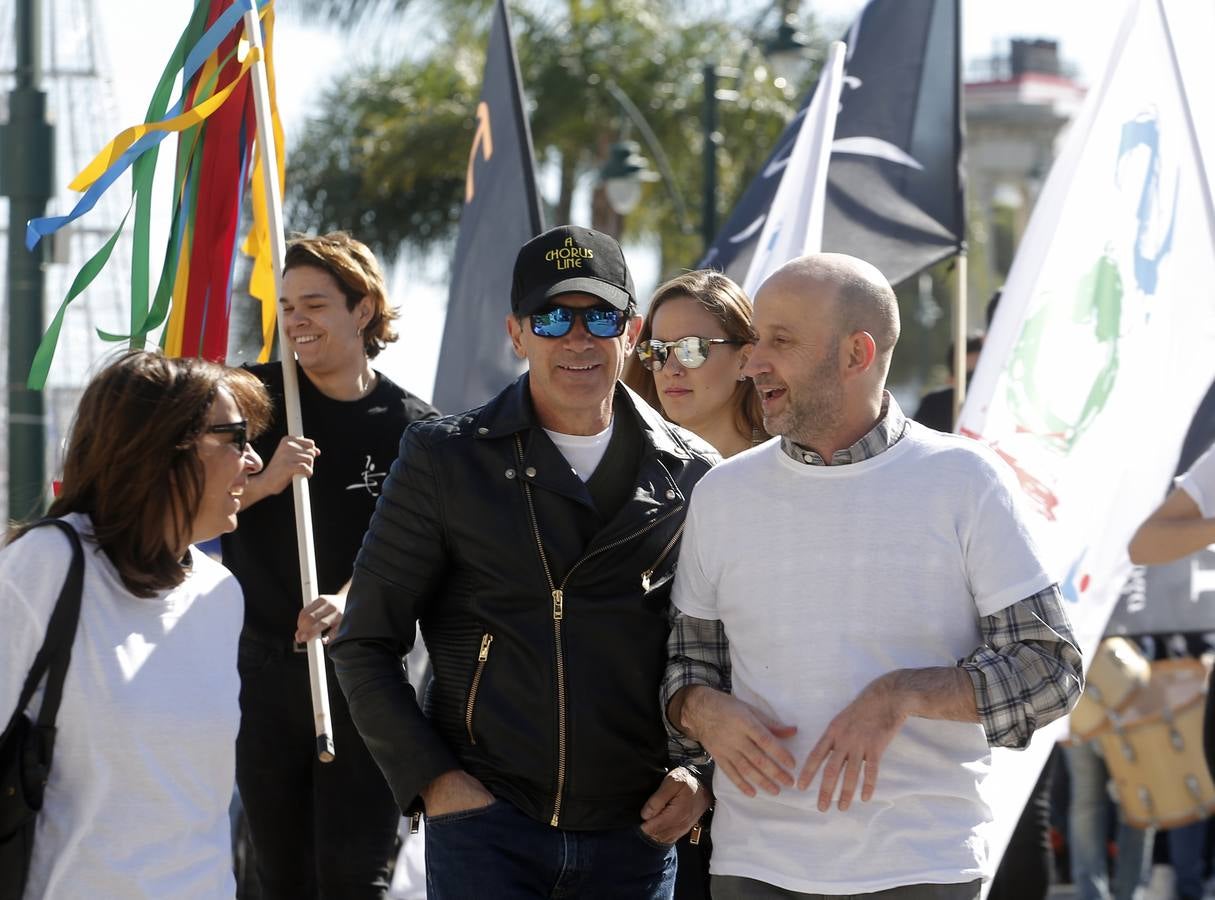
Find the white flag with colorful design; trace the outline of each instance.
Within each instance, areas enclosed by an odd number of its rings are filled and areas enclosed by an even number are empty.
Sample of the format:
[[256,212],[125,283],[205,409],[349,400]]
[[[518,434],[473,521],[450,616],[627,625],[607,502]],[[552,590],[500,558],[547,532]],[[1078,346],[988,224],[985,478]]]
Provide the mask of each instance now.
[[[1104,77],[1092,90],[1049,176],[1017,254],[960,419],[959,431],[991,446],[1013,467],[1025,492],[1033,530],[1061,586],[1067,610],[1086,658],[1090,658],[1130,569],[1126,547],[1138,523],[1161,501],[1192,415],[1215,377],[1215,214],[1210,177],[1215,154],[1215,74],[1209,49],[1215,42],[1215,5],[1184,0],[1135,0],[1129,4]],[[996,825],[991,834],[995,865],[1059,727],[1041,732],[1028,753],[996,752],[990,785]]]

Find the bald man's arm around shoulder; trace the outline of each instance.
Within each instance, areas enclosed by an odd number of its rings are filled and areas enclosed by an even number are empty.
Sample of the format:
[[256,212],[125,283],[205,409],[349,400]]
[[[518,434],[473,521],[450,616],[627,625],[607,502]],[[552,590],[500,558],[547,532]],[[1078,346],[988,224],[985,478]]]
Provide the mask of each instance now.
[[818,809],[828,811],[838,788],[838,808],[847,810],[860,783],[862,802],[872,798],[884,751],[909,717],[981,723],[989,745],[1024,749],[1035,730],[1066,714],[1078,700],[1083,686],[1083,664],[1056,584],[979,621],[983,644],[956,666],[896,670],[876,678],[833,720],[810,753],[797,779],[797,788],[807,790],[822,769]]

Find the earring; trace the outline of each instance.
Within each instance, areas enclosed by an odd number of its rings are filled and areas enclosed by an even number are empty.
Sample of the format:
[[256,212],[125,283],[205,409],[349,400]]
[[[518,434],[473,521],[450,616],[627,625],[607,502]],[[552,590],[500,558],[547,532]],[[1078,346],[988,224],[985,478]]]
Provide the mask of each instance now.
[[743,382],[747,380],[747,376],[740,374],[737,379],[738,382]]

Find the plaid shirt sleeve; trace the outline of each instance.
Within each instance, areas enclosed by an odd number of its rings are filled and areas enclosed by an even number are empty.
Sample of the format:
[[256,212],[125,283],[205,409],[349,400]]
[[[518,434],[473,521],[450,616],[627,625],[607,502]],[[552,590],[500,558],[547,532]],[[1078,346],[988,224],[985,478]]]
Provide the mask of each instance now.
[[1026,747],[1035,730],[1066,714],[1076,703],[1083,687],[1082,659],[1065,612],[1057,583],[980,621],[983,643],[971,656],[959,662],[959,666],[967,671],[973,681],[979,714],[989,745],[1021,749]]
[[685,615],[672,606],[671,629],[668,641],[668,661],[660,693],[660,700],[667,729],[670,757],[677,764],[705,764],[709,756],[699,744],[683,735],[668,719],[666,712],[672,698],[683,688],[695,685],[703,685],[726,692],[731,690],[729,647],[723,624],[718,620],[702,619]]

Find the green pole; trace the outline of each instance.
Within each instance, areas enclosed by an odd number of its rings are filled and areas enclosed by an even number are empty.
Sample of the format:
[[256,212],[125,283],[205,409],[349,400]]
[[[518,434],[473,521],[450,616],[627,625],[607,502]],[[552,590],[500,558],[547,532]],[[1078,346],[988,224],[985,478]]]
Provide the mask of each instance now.
[[702,152],[703,182],[702,215],[701,226],[704,251],[708,250],[717,234],[717,76],[716,63],[708,63],[703,66],[703,87],[704,91],[702,121],[703,148]]
[[707,252],[717,235],[717,63],[706,63],[702,73],[705,80],[705,103],[700,116],[701,133],[703,137],[702,157],[703,185],[700,221],[700,232]]
[[9,96],[9,121],[0,126],[0,193],[10,199],[7,258],[7,303],[9,320],[8,381],[8,519],[23,519],[40,514],[45,508],[45,414],[43,393],[28,389],[26,384],[33,357],[44,330],[44,260],[42,249],[31,253],[24,248],[26,221],[45,215],[53,184],[53,132],[46,115],[46,94],[39,89],[41,37],[39,0],[16,0],[16,84]]

